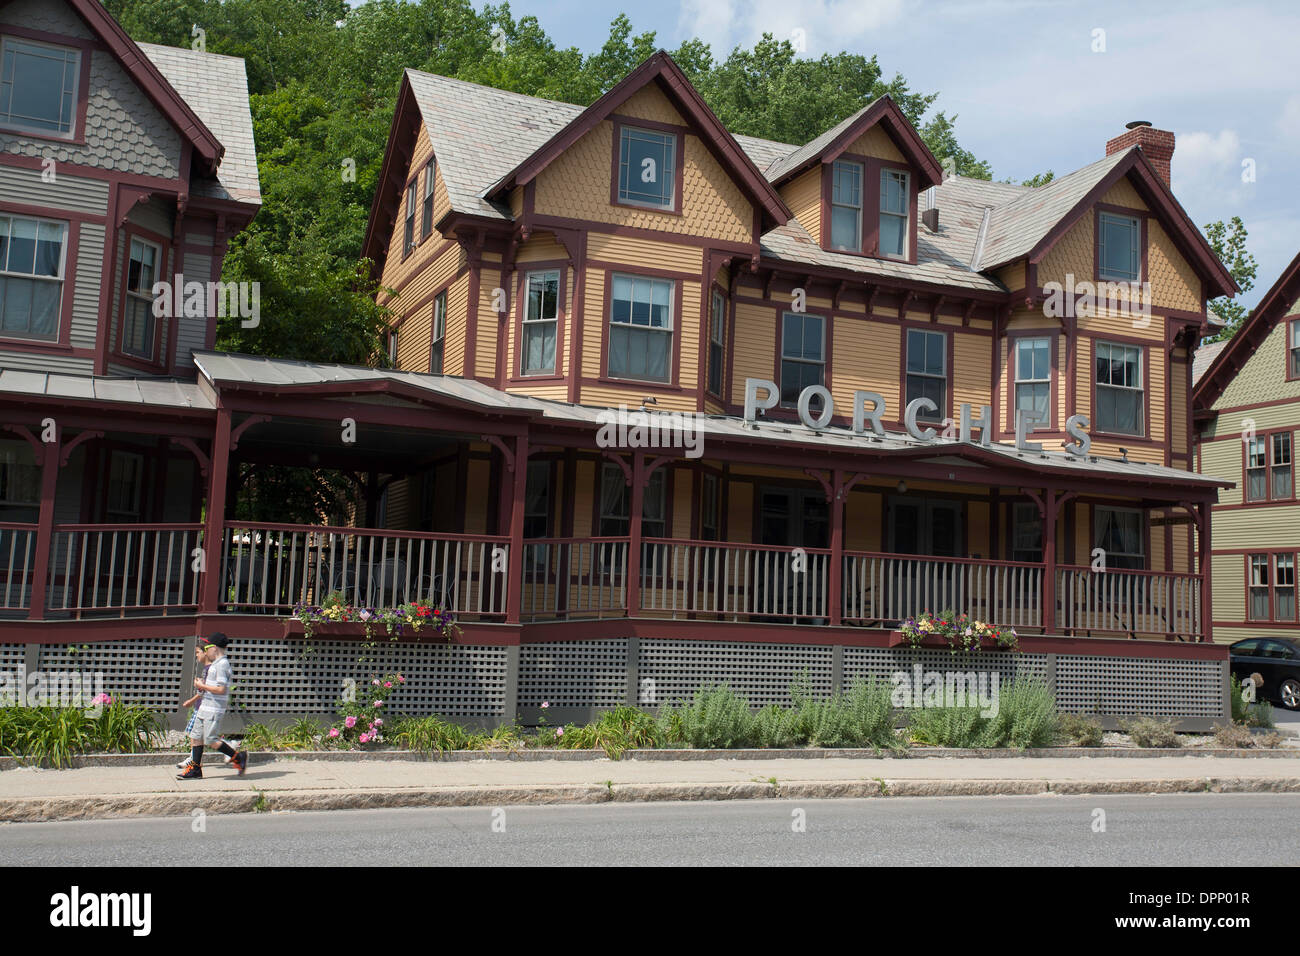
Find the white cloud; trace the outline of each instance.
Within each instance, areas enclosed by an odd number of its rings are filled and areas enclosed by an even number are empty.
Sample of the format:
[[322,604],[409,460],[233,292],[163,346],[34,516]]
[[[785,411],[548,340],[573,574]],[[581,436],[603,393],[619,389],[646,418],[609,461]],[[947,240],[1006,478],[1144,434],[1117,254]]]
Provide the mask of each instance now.
[[679,35],[696,37],[709,43],[718,57],[724,57],[735,45],[750,46],[765,33],[770,33],[778,40],[793,39],[797,30],[801,32],[807,46],[802,55],[813,57],[829,52],[866,47],[872,51],[878,38],[871,33],[896,22],[904,12],[903,0],[718,0],[682,0],[678,21]]

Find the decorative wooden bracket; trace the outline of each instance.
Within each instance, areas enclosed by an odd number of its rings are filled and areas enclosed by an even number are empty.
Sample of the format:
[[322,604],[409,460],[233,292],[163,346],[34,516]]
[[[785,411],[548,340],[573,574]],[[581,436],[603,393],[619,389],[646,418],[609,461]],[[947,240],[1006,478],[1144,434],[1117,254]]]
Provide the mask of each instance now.
[[552,232],[568,254],[568,263],[571,268],[577,268],[581,258],[580,254],[581,234],[579,229],[555,228]]
[[40,468],[44,463],[45,445],[36,438],[26,426],[22,425],[7,424],[0,427],[4,430],[16,433],[32,446],[35,465]]
[[832,305],[834,310],[839,310],[842,297],[848,282],[840,281],[833,292],[832,299]]
[[200,468],[201,475],[206,477],[209,471],[210,459],[198,446],[191,438],[182,436],[183,437],[171,437],[170,441],[187,449],[194,455]]
[[1040,518],[1046,519],[1046,507],[1042,497],[1031,489],[1021,487],[1020,492],[1030,498],[1036,505],[1039,512]]
[[85,442],[94,439],[104,437],[104,432],[100,431],[83,431],[65,445],[62,445],[60,451],[60,466],[67,466],[71,453],[76,447]]
[[482,440],[496,448],[502,453],[505,463],[507,472],[513,473],[515,468],[515,454],[498,435],[482,435]]
[[121,199],[119,206],[120,211],[116,227],[121,229],[125,224],[131,211],[138,205],[148,202],[152,195],[152,191],[140,189],[125,189],[120,193]]
[[763,298],[768,301],[771,297],[771,289],[775,275],[775,270],[768,269],[763,284]]
[[672,459],[674,456],[662,455],[653,459],[643,470],[642,476],[644,485],[648,486],[650,475],[659,467]]
[[856,484],[863,479],[869,477],[867,473],[856,473],[846,482],[842,482],[837,496],[847,499],[848,495]]
[[251,427],[256,424],[267,422],[271,421],[271,416],[266,414],[257,414],[251,416],[231,431],[229,448],[231,452],[237,449],[239,441],[243,434]]
[[940,309],[946,301],[946,295],[941,294],[936,297],[931,306],[930,313],[930,322],[933,323],[937,322],[938,314]]
[[630,487],[633,483],[631,466],[618,454],[608,451],[603,451],[602,456],[620,467],[623,472],[625,479],[625,484]]
[[902,321],[905,317],[908,306],[914,298],[914,293],[910,290],[904,291],[898,310],[898,318]]
[[977,303],[976,299],[972,299],[967,301],[963,311],[962,322],[963,327],[969,327],[972,315]]
[[874,284],[867,284],[865,287],[865,303],[867,316],[870,317],[878,290],[878,286]]
[[818,481],[824,492],[826,501],[829,502],[833,501],[835,496],[831,481],[827,473],[821,470],[810,468],[805,468],[803,472]]

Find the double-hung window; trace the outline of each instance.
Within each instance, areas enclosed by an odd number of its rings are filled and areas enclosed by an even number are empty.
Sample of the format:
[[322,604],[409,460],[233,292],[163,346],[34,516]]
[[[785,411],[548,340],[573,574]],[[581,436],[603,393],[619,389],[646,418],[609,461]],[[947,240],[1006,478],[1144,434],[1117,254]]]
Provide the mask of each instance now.
[[945,333],[915,329],[908,329],[906,343],[906,405],[919,398],[928,398],[935,404],[935,410],[921,410],[918,419],[941,422],[946,415],[947,401],[947,341]]
[[1143,354],[1140,346],[1101,342],[1096,345],[1096,428],[1099,432],[1140,436],[1144,434],[1144,419],[1145,399],[1142,374]]
[[0,41],[0,126],[71,139],[75,131],[80,55],[78,50],[39,43],[10,36]]
[[523,362],[522,375],[554,374],[556,370],[556,341],[558,322],[558,298],[560,275],[558,270],[528,274],[523,327]]
[[414,247],[414,240],[415,214],[417,202],[418,180],[413,180],[407,188],[405,211],[403,257],[408,256]]
[[857,162],[835,161],[832,168],[831,225],[830,245],[832,249],[859,252],[861,248],[863,166]]
[[795,406],[803,389],[812,385],[824,385],[825,360],[824,331],[824,321],[821,316],[804,313],[785,312],[783,318],[781,376],[780,388],[782,406]]
[[1141,227],[1138,218],[1102,212],[1098,220],[1098,274],[1100,279],[1139,282],[1141,253],[1140,242]]
[[668,280],[618,274],[613,274],[612,281],[608,365],[608,373],[611,377],[662,382],[670,382],[672,342],[674,284]]
[[529,539],[545,539],[549,533],[550,519],[550,494],[551,462],[546,460],[535,460],[528,463],[527,467],[523,530],[525,542],[525,560],[528,571],[535,572],[546,570],[548,563],[548,546],[543,544],[529,544]]
[[1290,500],[1293,496],[1294,485],[1292,432],[1286,431],[1247,438],[1244,444],[1246,481],[1244,491],[1246,503],[1274,500]]
[[675,134],[623,126],[620,132],[618,182],[618,202],[672,211],[676,205],[676,165],[677,138]]
[[879,248],[881,255],[891,258],[908,258],[910,176],[908,172],[885,168],[881,170],[880,199]]
[[16,216],[0,216],[0,335],[54,341],[58,336],[59,315],[65,270],[67,224]]
[[[41,469],[35,464],[34,453],[26,441],[0,440],[0,508],[39,505],[40,495]],[[10,516],[5,520],[14,520]]]
[[707,383],[708,392],[721,397],[723,393],[724,350],[727,301],[720,291],[714,290],[712,294],[712,302],[710,318]]
[[[602,471],[599,532],[602,537],[624,536],[630,533],[630,501],[631,489],[627,485],[624,473],[617,464],[605,463]],[[666,501],[663,469],[656,469],[650,476],[643,493],[641,533],[643,537],[661,538],[666,536]]]
[[435,181],[436,161],[431,159],[424,168],[423,181],[424,192],[422,210],[422,220],[421,233],[422,237],[428,237],[432,231],[433,225],[434,197],[435,191],[434,187]]
[[123,451],[112,451],[110,460],[106,507],[106,516],[110,521],[139,522],[141,515],[141,497],[144,460],[142,455]]
[[1018,338],[1015,343],[1015,411],[1037,414],[1037,423],[1030,428],[1050,428],[1051,418],[1050,408],[1051,362],[1050,349],[1052,340],[1048,337]]
[[152,289],[161,263],[161,248],[153,243],[137,238],[131,238],[123,321],[121,351],[128,355],[150,361],[154,359],[156,326],[154,313]]
[[1104,551],[1107,569],[1143,569],[1145,565],[1144,529],[1142,512],[1136,510],[1101,507],[1096,507],[1094,519],[1094,545]]
[[1043,520],[1035,503],[1014,503],[1013,514],[1013,541],[1012,560],[1017,562],[1038,563],[1043,559]]
[[719,514],[720,510],[719,489],[719,480],[716,474],[706,473],[701,476],[700,526],[700,535],[702,540],[719,540]]
[[1300,320],[1291,320],[1289,324],[1288,360],[1289,366],[1289,378],[1300,378]]
[[435,296],[432,319],[430,367],[430,372],[442,374],[444,365],[444,342],[446,327],[446,311],[447,305],[446,292],[444,291]]

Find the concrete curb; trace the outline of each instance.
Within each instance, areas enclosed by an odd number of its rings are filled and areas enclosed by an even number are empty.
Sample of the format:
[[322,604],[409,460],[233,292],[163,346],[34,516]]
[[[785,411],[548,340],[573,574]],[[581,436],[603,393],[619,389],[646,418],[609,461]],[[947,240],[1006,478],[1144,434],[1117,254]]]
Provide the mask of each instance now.
[[[957,758],[965,759],[1122,757],[1127,758],[1176,757],[1220,757],[1278,759],[1300,759],[1300,748],[1261,749],[1169,748],[1107,748],[959,749],[916,747],[898,751],[846,748],[737,749],[733,750],[687,749],[626,750],[620,759],[652,761],[891,758],[896,759]],[[369,762],[402,761],[430,762],[521,761],[587,761],[611,759],[601,750],[453,751],[424,755],[411,751],[251,751],[251,758],[259,764],[282,761],[346,761]],[[99,754],[73,757],[65,768],[171,766],[183,757],[182,751],[129,754]],[[50,769],[49,764],[34,764],[9,756],[0,757],[0,771],[35,766]]]
[[1300,777],[1265,779],[1218,777],[1192,777],[1166,780],[1112,780],[1108,781],[978,780],[962,781],[871,779],[867,780],[772,783],[749,782],[690,784],[559,785],[419,788],[348,791],[331,790],[165,793],[96,797],[41,797],[0,799],[0,822],[42,822],[138,817],[191,816],[197,808],[214,815],[265,811],[309,811],[427,807],[463,807],[654,802],[684,802],[763,799],[816,799],[898,797],[1216,793],[1300,793]]

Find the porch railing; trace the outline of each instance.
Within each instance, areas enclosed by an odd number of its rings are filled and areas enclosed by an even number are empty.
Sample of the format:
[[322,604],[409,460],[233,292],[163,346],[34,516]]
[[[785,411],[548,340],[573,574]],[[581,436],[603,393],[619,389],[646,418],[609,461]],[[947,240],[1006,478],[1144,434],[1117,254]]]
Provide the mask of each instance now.
[[222,610],[290,615],[297,604],[318,605],[334,592],[354,606],[387,607],[415,601],[426,602],[462,614],[486,619],[505,615],[510,539],[496,536],[458,535],[324,526],[226,523],[222,554]]
[[202,546],[202,526],[198,524],[135,524],[131,525],[56,525],[51,538],[47,611],[79,615],[97,612],[192,610],[198,607],[202,562],[196,553]]
[[0,526],[0,562],[4,563],[0,571],[0,610],[25,610],[30,607],[32,576],[34,571],[37,525],[2,522]]
[[1201,610],[1201,579],[1199,575],[1131,570],[1095,571],[1089,568],[1070,566],[1057,569],[1058,626],[1073,633],[1114,632],[1132,636],[1155,635],[1198,639],[1204,634]]
[[721,618],[763,618],[823,623],[829,616],[829,581],[830,551],[823,549],[793,549],[786,547],[710,542],[687,542],[665,539],[645,540],[641,565],[640,608],[647,616],[709,616]]
[[843,576],[844,620],[855,623],[891,625],[926,611],[937,613],[950,610],[1003,626],[1034,627],[1042,626],[1042,602],[1043,568],[1034,564],[847,551]]
[[525,620],[596,618],[623,615],[627,606],[628,542],[627,538],[531,539],[524,543],[521,615]]

